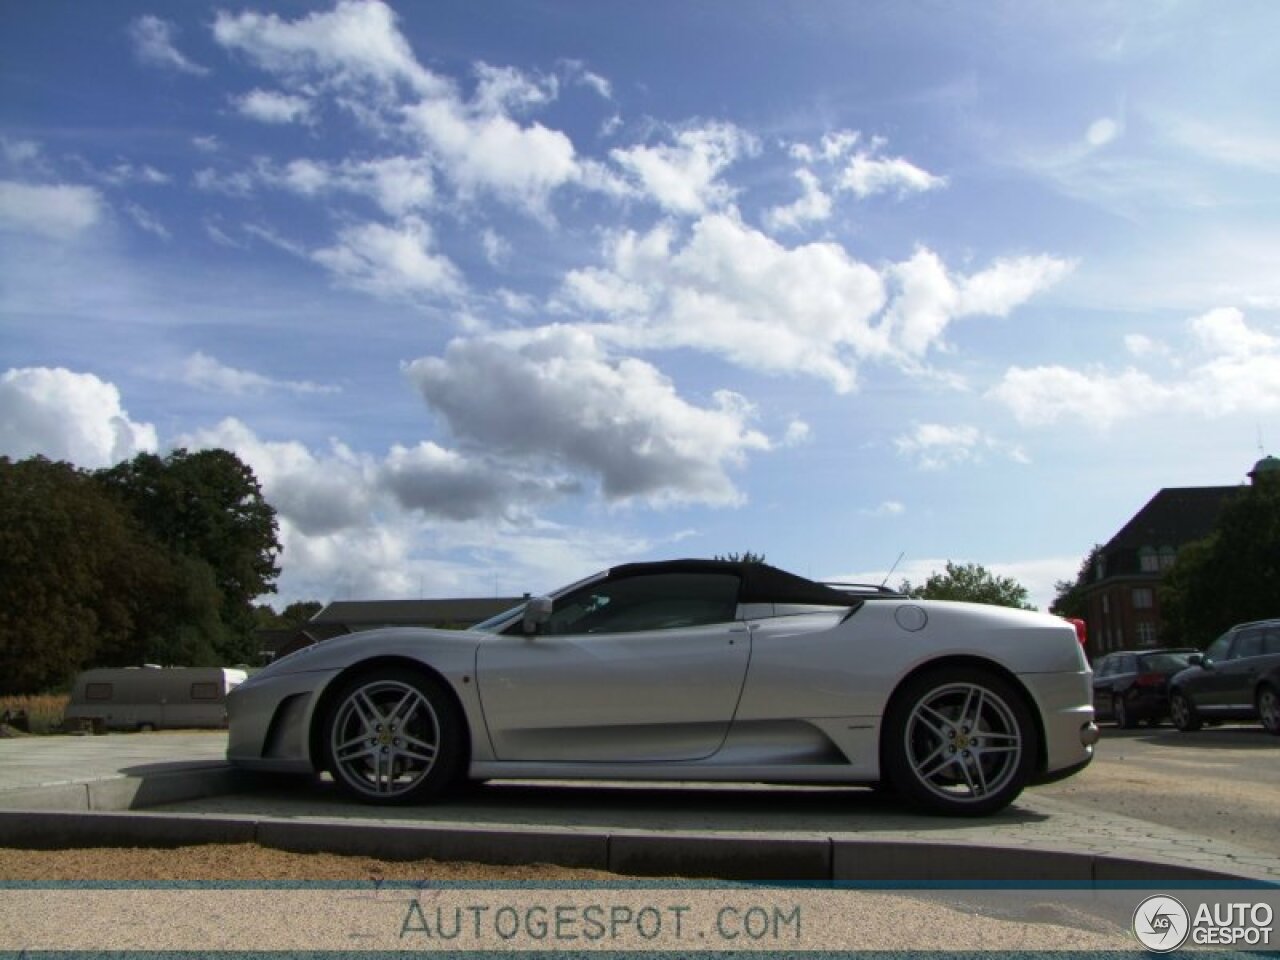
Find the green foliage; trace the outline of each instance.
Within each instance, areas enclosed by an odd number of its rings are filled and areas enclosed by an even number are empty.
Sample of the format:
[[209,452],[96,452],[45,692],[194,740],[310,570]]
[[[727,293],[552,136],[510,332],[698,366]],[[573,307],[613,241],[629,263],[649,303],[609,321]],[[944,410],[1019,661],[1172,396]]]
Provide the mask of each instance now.
[[731,562],[754,563],[765,563],[765,554],[756,554],[750,551],[745,551],[741,553],[732,552],[723,555],[717,554],[712,559]]
[[211,640],[213,652],[226,662],[243,662],[253,657],[255,617],[252,600],[275,589],[274,580],[280,571],[276,560],[280,550],[274,509],[266,502],[252,470],[229,451],[217,449],[192,453],[180,448],[163,458],[147,453],[94,475],[138,518],[152,536],[176,555],[200,561],[208,566],[218,601],[218,618],[222,624]]
[[90,473],[39,457],[16,462],[0,457],[0,694],[32,693],[62,684],[83,667],[156,663],[193,665],[244,662],[254,650],[252,598],[273,588],[278,550],[274,513],[264,501],[250,469],[226,451],[177,452],[166,459],[145,455],[110,470]]
[[1159,603],[1164,622],[1163,637],[1169,643],[1204,646],[1235,623],[1280,616],[1280,483],[1265,477],[1227,502],[1210,537],[1183,547],[1159,586]]
[[922,586],[914,586],[905,579],[899,588],[900,592],[919,599],[962,601],[1035,610],[1028,601],[1028,591],[1013,578],[996,576],[978,563],[956,564],[948,560],[944,573],[933,572]]
[[1057,581],[1055,585],[1055,596],[1049,607],[1050,612],[1063,617],[1085,619],[1087,606],[1084,594],[1086,588],[1091,581],[1093,568],[1102,546],[1096,543],[1083,560],[1074,581],[1069,580]]
[[267,604],[260,604],[254,609],[255,624],[258,629],[287,629],[303,625],[323,608],[323,604],[316,601],[300,601],[289,604],[280,614]]

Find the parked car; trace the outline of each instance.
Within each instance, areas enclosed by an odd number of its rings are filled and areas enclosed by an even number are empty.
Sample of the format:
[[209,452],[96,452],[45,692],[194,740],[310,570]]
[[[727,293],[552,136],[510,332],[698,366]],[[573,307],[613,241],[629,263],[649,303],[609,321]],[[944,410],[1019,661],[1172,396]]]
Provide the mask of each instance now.
[[1193,655],[1190,666],[1172,678],[1170,688],[1170,708],[1172,719],[1180,731],[1196,731],[1207,721],[1234,720],[1258,720],[1271,734],[1280,735],[1280,618],[1241,624],[1233,627],[1208,646],[1202,655]]
[[1188,658],[1196,653],[1195,648],[1165,648],[1136,651],[1116,651],[1101,658],[1094,664],[1093,697],[1095,712],[1100,719],[1109,719],[1121,728],[1134,728],[1141,720],[1156,725],[1169,717],[1168,685],[1170,677],[1188,667]]
[[820,584],[760,563],[685,560],[621,565],[526,603],[463,632],[394,627],[328,639],[272,662],[229,695],[229,761],[243,768],[304,773],[327,770],[351,797],[380,804],[428,800],[463,779],[516,778],[805,782],[885,785],[923,809],[959,815],[989,814],[1004,807],[1028,784],[1063,778],[1089,763],[1098,736],[1090,695],[1090,671],[1072,625],[1051,615],[991,606],[914,600],[889,591]]

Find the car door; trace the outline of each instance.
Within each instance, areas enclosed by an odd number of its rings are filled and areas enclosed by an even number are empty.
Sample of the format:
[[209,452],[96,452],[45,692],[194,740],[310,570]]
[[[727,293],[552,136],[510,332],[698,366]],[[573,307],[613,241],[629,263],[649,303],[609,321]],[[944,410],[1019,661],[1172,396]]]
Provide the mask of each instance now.
[[650,762],[696,760],[713,754],[724,742],[740,697],[750,653],[750,635],[745,622],[736,619],[739,578],[723,573],[664,573],[624,577],[591,583],[558,599],[542,632],[526,636],[517,624],[511,632],[487,639],[478,647],[477,678],[494,757],[501,761],[558,762]]
[[1248,713],[1253,709],[1253,689],[1263,648],[1263,632],[1261,628],[1249,628],[1238,632],[1233,642],[1228,658],[1215,666],[1218,681],[1215,685],[1217,704],[1233,712]]
[[1220,711],[1225,703],[1225,685],[1227,681],[1221,672],[1229,661],[1231,647],[1234,637],[1231,631],[1214,640],[1204,651],[1202,665],[1189,675],[1182,684],[1184,691],[1189,694],[1196,708],[1211,712]]

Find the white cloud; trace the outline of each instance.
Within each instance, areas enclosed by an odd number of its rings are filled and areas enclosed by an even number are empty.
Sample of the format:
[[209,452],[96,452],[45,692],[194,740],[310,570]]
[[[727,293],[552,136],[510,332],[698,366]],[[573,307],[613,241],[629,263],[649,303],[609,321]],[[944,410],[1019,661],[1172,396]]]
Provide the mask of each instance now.
[[1192,347],[1181,354],[1168,348],[1152,349],[1146,337],[1130,335],[1125,342],[1139,360],[1153,353],[1173,359],[1176,376],[1162,380],[1132,366],[1118,373],[1099,368],[1077,370],[1058,365],[1010,368],[988,395],[1005,405],[1021,424],[1040,425],[1074,419],[1105,429],[1122,420],[1158,413],[1213,417],[1236,413],[1270,413],[1280,409],[1280,338],[1248,326],[1241,312],[1233,308],[1218,308],[1188,321]]
[[66,460],[85,468],[106,467],[157,447],[156,431],[152,424],[132,421],[123,406],[116,386],[88,373],[77,373],[61,368],[10,369],[0,376],[0,451],[16,459],[40,454],[54,460]]
[[809,442],[812,437],[812,430],[809,424],[802,420],[796,419],[789,422],[780,445],[787,447],[799,446]]
[[[712,214],[696,221],[682,246],[675,226],[665,223],[644,234],[629,231],[607,238],[604,266],[570,271],[552,305],[558,312],[604,316],[605,324],[595,329],[598,336],[631,349],[693,348],[720,354],[739,366],[771,373],[803,373],[826,380],[842,393],[855,387],[858,364],[868,360],[892,361],[917,371],[919,357],[939,344],[952,318],[977,313],[1002,314],[1064,274],[1071,265],[1046,257],[1009,259],[968,277],[950,275],[936,254],[922,249],[910,260],[879,271],[850,257],[838,243],[811,243],[788,248],[729,214]],[[887,287],[895,291],[886,312]]]
[[261,394],[275,389],[302,395],[340,392],[339,388],[306,381],[296,381],[273,379],[254,372],[234,368],[223,364],[216,359],[201,352],[195,352],[183,362],[180,377],[184,383],[197,388],[239,396]]
[[1122,338],[1127,351],[1133,356],[1140,359],[1151,356],[1164,354],[1168,351],[1164,345],[1150,337],[1142,334],[1129,334]]
[[1218,308],[1191,319],[1189,323],[1191,331],[1201,346],[1210,353],[1245,359],[1254,354],[1275,351],[1280,347],[1280,339],[1257,330],[1252,330],[1246,325],[1243,313],[1235,308]]
[[207,68],[193,62],[177,49],[174,42],[175,29],[171,23],[151,15],[145,15],[133,21],[129,29],[135,55],[141,63],[194,75],[205,75],[210,72]]
[[1085,139],[1087,144],[1093,148],[1100,147],[1112,142],[1122,133],[1122,126],[1115,120],[1107,116],[1094,121],[1087,129]]
[[0,181],[0,227],[62,239],[67,239],[94,226],[102,216],[104,206],[101,194],[94,188],[70,184],[36,185],[10,181]]
[[891,192],[902,196],[907,194],[924,192],[945,186],[948,180],[944,177],[934,175],[901,157],[881,157],[869,152],[858,152],[845,168],[839,180],[839,188],[851,191],[858,198],[863,199],[883,193]]
[[124,211],[134,222],[139,228],[164,240],[171,240],[171,233],[158,219],[144,208],[135,203],[129,202],[124,205]]
[[863,509],[859,511],[862,515],[877,518],[894,517],[903,515],[906,511],[905,505],[898,501],[891,500],[887,500],[880,503],[877,507],[869,509]]
[[658,349],[684,346],[721,354],[740,366],[775,373],[806,373],[829,381],[841,391],[854,387],[857,358],[886,353],[887,345],[870,321],[883,305],[885,294],[881,277],[870,267],[851,258],[835,243],[813,243],[789,249],[730,215],[713,214],[696,221],[686,243],[678,248],[676,232],[666,224],[643,234],[628,232],[610,238],[606,247],[607,267],[570,272],[561,294],[564,307],[605,314],[612,323],[599,334],[625,346]]
[[770,449],[769,439],[747,426],[753,411],[743,398],[724,390],[716,393],[710,406],[698,407],[679,396],[670,381],[651,365],[635,359],[610,357],[587,332],[567,327],[552,327],[451,342],[443,358],[421,358],[408,366],[409,375],[433,409],[442,416],[461,443],[531,464],[543,462],[555,467],[598,475],[606,499],[727,505],[742,499],[727,473],[728,468],[741,464],[749,452]]
[[626,171],[641,191],[665,209],[676,214],[695,215],[724,206],[733,200],[734,191],[719,178],[726,168],[741,156],[755,152],[759,147],[754,137],[730,123],[714,123],[676,131],[672,143],[614,149],[609,156]]
[[216,41],[226,48],[239,51],[263,69],[298,82],[317,75],[344,93],[368,92],[369,85],[386,90],[401,82],[418,93],[441,93],[448,85],[418,63],[405,37],[397,28],[395,12],[378,0],[341,0],[331,11],[313,13],[289,22],[274,14],[218,12],[213,28]]
[[1006,371],[1000,383],[990,391],[990,396],[1004,404],[1023,425],[1040,425],[1053,423],[1061,419],[1075,419],[1104,428],[1141,410],[1160,405],[1168,396],[1168,392],[1144,373],[1132,368],[1117,374],[1109,374],[1101,370],[1079,371],[1056,365],[1027,368],[1015,366]]
[[312,102],[304,97],[273,91],[255,89],[233,100],[237,110],[243,115],[263,123],[281,125],[295,123],[309,123],[312,119]]
[[535,77],[512,67],[495,67],[482,62],[474,65],[478,80],[473,105],[478,112],[496,115],[546,105],[558,97],[558,83],[554,77]]
[[894,443],[900,455],[914,460],[919,469],[930,471],[940,470],[968,463],[980,463],[990,454],[1000,455],[1022,465],[1031,461],[1020,447],[1005,443],[971,425],[949,425],[933,423],[914,424],[912,431],[895,438]]
[[336,245],[315,251],[312,257],[332,272],[341,284],[385,298],[452,298],[464,290],[461,274],[447,256],[433,252],[434,242],[430,227],[418,217],[408,217],[393,227],[377,223],[368,223],[343,229]]
[[537,214],[544,211],[552,191],[578,179],[580,172],[573,144],[565,134],[536,123],[523,127],[504,114],[471,109],[455,99],[434,99],[404,108],[406,127],[421,139],[465,199],[480,193],[490,193]]
[[220,148],[220,140],[214,135],[207,135],[205,136],[192,136],[191,141],[192,145],[201,153],[216,153]]
[[493,266],[500,266],[508,260],[512,253],[511,243],[491,228],[486,228],[481,235],[481,239],[486,259]]
[[802,195],[790,204],[773,207],[765,213],[765,224],[773,231],[784,229],[801,229],[806,223],[824,221],[830,218],[832,213],[832,202],[830,197],[825,193],[817,176],[807,169],[799,169],[794,175],[801,185]]
[[960,280],[958,310],[961,315],[977,314],[1004,317],[1037,293],[1058,283],[1075,268],[1075,262],[1044,255],[1010,258],[1000,258],[990,267]]
[[368,197],[390,216],[401,216],[430,207],[435,197],[434,182],[430,164],[423,158],[396,155],[366,160],[346,160],[336,164],[304,158],[296,159],[282,166],[260,160],[250,173],[243,174],[249,181],[287,190],[303,196],[312,196],[340,191]]
[[988,439],[978,428],[968,425],[952,426],[930,423],[916,425],[911,432],[895,438],[894,443],[900,454],[913,458],[921,469],[938,470],[978,459]]

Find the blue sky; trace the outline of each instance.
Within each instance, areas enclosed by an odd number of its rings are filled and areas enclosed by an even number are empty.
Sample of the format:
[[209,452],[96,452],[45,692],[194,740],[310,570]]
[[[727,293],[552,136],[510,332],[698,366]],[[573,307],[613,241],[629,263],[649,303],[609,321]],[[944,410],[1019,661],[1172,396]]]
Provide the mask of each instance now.
[[253,466],[282,520],[282,600],[534,593],[619,561],[752,550],[811,577],[881,577],[902,552],[897,573],[919,581],[948,560],[979,562],[1023,581],[1042,605],[1095,541],[1105,540],[1160,487],[1236,483],[1280,434],[1280,9],[1273,4],[601,3],[46,3],[0,8],[0,454],[50,456],[97,468],[144,450],[228,446]]

